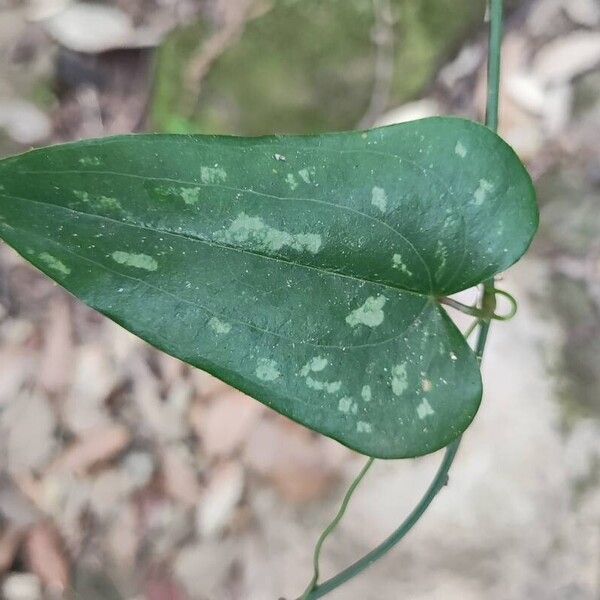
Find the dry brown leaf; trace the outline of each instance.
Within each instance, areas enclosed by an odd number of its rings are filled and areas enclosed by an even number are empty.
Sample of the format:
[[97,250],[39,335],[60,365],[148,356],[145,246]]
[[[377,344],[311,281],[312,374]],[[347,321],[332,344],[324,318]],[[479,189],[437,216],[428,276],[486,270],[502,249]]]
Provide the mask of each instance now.
[[74,443],[57,459],[49,469],[49,473],[70,472],[77,474],[84,474],[97,464],[109,461],[123,451],[130,442],[131,436],[127,428],[121,425],[112,425],[90,431],[87,435]]
[[9,524],[0,534],[0,578],[9,569],[13,563],[24,535],[24,529]]
[[543,46],[537,53],[533,65],[533,71],[540,80],[553,85],[567,83],[574,78],[592,69],[600,64],[600,32],[594,31],[584,31],[580,30],[558,38]]
[[137,359],[132,362],[131,370],[134,380],[134,391],[133,398],[138,408],[144,424],[162,441],[169,442],[181,439],[188,435],[188,425],[187,416],[189,404],[193,391],[191,384],[184,381],[179,382],[171,391],[165,401],[161,398],[159,381],[144,361]]
[[63,407],[64,420],[72,432],[81,436],[87,432],[102,426],[108,426],[110,421],[106,405],[106,399],[119,382],[115,368],[108,357],[106,347],[99,343],[90,343],[78,348],[73,367],[74,379],[72,387]]
[[[239,545],[234,540],[224,539],[225,540],[206,541],[202,543],[184,547],[179,553],[174,563],[174,575],[181,583],[192,598],[199,598],[222,599],[228,597],[224,592],[224,587],[230,579],[232,567],[237,558]],[[198,590],[202,591],[203,596],[198,596]]]
[[231,389],[228,385],[215,377],[203,371],[194,368],[191,372],[190,376],[196,390],[197,394],[203,398],[207,398],[228,388]]
[[162,454],[162,478],[166,493],[173,498],[178,500],[188,505],[195,505],[198,501],[201,495],[201,489],[198,481],[196,469],[192,458],[185,447],[182,445],[172,445],[163,449]]
[[107,545],[116,562],[126,568],[133,568],[135,562],[138,545],[140,540],[139,521],[137,511],[131,503],[128,503],[121,507],[107,534]]
[[301,503],[321,497],[335,480],[339,464],[349,453],[334,442],[325,442],[299,426],[281,417],[274,417],[262,421],[253,428],[245,448],[243,459],[249,467],[272,482],[279,493],[290,502]]
[[62,296],[57,296],[51,303],[48,310],[48,322],[44,330],[44,343],[38,368],[38,382],[47,393],[55,395],[63,393],[71,381],[74,353],[69,300]]
[[232,390],[225,390],[216,396],[209,406],[198,409],[197,404],[190,418],[191,424],[196,434],[200,438],[202,446],[208,456],[225,456],[233,454],[245,440],[263,410],[263,405],[242,393]]
[[157,574],[151,576],[146,580],[145,587],[145,600],[187,600],[188,596],[184,592],[178,583],[172,580],[170,576],[166,574]]
[[0,386],[0,407],[3,407],[6,403],[17,395],[27,380],[32,376],[34,363],[33,357],[30,350],[16,345],[9,344],[3,338],[3,346],[0,350],[0,380],[2,383]]
[[182,376],[186,369],[185,364],[180,360],[163,353],[158,354],[158,362],[160,370],[161,379],[169,386],[181,381]]
[[208,538],[219,535],[230,521],[242,496],[244,488],[244,469],[239,463],[234,461],[222,464],[216,467],[211,474],[210,480],[197,511],[197,527],[201,537]]
[[53,455],[56,445],[54,434],[56,423],[55,415],[47,399],[40,394],[23,393],[14,398],[0,414],[0,447],[5,454],[6,466],[11,474],[17,474],[31,470],[36,471],[44,468]]
[[40,523],[32,528],[27,534],[24,545],[24,554],[26,563],[31,571],[38,576],[44,586],[53,593],[63,593],[69,588],[70,578],[69,562],[66,556],[62,542],[57,532],[48,523]]

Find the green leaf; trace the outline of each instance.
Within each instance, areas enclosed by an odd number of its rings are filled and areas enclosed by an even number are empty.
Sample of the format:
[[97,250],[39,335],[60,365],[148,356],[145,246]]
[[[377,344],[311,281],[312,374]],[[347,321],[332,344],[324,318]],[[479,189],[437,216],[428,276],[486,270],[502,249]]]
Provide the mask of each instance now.
[[476,284],[509,267],[525,252],[537,227],[538,214],[531,180],[513,151],[489,129],[461,119],[435,118],[370,131],[305,137],[129,136],[82,142],[38,150],[0,162],[0,236],[28,260],[83,301],[162,350],[211,373],[293,419],[363,453],[379,457],[411,457],[438,450],[464,431],[475,415],[481,398],[481,379],[475,356],[436,299]]

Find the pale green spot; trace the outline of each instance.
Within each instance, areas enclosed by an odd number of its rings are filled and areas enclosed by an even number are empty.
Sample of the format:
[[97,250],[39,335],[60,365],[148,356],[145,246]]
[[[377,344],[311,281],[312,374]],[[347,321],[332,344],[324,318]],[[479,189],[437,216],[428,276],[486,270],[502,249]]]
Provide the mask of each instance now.
[[479,179],[479,186],[474,193],[473,198],[473,204],[477,205],[481,205],[486,199],[489,193],[491,193],[494,189],[493,184],[489,181],[485,179]]
[[68,267],[61,261],[47,252],[39,253],[39,259],[49,268],[65,276],[71,274],[71,269]]
[[347,414],[351,413],[356,414],[358,410],[358,407],[351,397],[342,397],[338,403],[338,409],[339,411]]
[[437,279],[440,276],[444,268],[446,267],[448,255],[448,251],[444,244],[439,239],[437,242],[437,246],[435,255],[439,262],[438,268],[436,270],[435,275]]
[[113,260],[118,263],[130,267],[151,271],[156,271],[158,267],[157,261],[152,257],[145,254],[135,254],[122,251],[115,251],[112,255]]
[[353,327],[355,327],[362,324],[372,328],[379,326],[383,323],[385,316],[383,311],[383,307],[388,299],[380,294],[376,297],[368,297],[364,304],[350,313],[346,318],[346,323]]
[[394,254],[392,258],[393,268],[398,269],[403,273],[408,276],[412,276],[413,274],[407,267],[403,260],[402,255],[398,254]]
[[417,412],[419,419],[423,420],[428,416],[432,416],[435,412],[431,406],[426,398],[424,398],[421,403],[417,407]]
[[111,210],[122,210],[122,207],[120,203],[116,198],[104,196],[100,196],[98,199],[98,204],[103,208]]
[[392,389],[393,393],[397,396],[401,396],[406,390],[408,386],[408,378],[407,373],[406,362],[393,366],[392,371]]
[[372,394],[371,387],[368,385],[364,385],[361,392],[361,396],[365,402],[370,402],[372,398]]
[[200,169],[200,178],[203,184],[216,184],[225,182],[227,178],[227,173],[223,168],[216,166],[215,167],[201,166]]
[[286,181],[288,184],[291,190],[293,191],[298,187],[298,183],[294,175],[290,173],[286,176]]
[[247,243],[252,247],[258,250],[275,252],[287,247],[299,252],[309,252],[316,255],[322,244],[321,235],[309,233],[292,234],[279,230],[268,225],[259,217],[252,217],[243,212],[236,217],[227,230],[214,232],[214,238],[218,241],[233,245],[243,243]]
[[358,421],[356,425],[356,429],[358,433],[372,433],[373,427],[372,429],[372,424],[367,422],[362,421]]
[[384,189],[376,186],[372,188],[372,195],[371,204],[377,208],[383,213],[385,213],[387,208],[387,195]]
[[201,188],[197,187],[182,187],[179,191],[182,199],[186,205],[193,205],[200,201]]
[[303,366],[300,372],[300,376],[306,377],[311,372],[319,372],[325,369],[328,364],[328,360],[325,358],[320,356],[316,356]]
[[79,163],[85,166],[100,166],[102,161],[99,157],[83,157],[79,159]]
[[88,202],[90,201],[90,197],[88,192],[85,191],[75,190],[74,189],[73,193],[75,197],[84,202]]
[[314,177],[315,173],[315,169],[312,167],[309,169],[305,168],[300,170],[298,173],[301,178],[305,183],[310,184],[311,182],[311,177]]
[[455,152],[455,154],[464,159],[467,155],[467,150],[460,140],[459,140],[456,144],[454,152]]
[[229,323],[222,321],[216,317],[212,317],[208,323],[209,326],[215,333],[224,335],[229,333],[231,330],[231,326]]
[[258,365],[255,372],[258,378],[263,381],[273,381],[279,378],[281,374],[280,373],[276,361],[269,359],[262,358],[258,360]]
[[87,191],[74,190],[73,193],[77,198],[83,202],[98,208],[113,210],[122,210],[122,207],[120,203],[116,198],[105,196],[92,197]]
[[333,394],[339,391],[342,385],[341,381],[328,382],[324,381],[314,380],[311,376],[306,376],[306,386],[317,391],[325,391],[326,393]]

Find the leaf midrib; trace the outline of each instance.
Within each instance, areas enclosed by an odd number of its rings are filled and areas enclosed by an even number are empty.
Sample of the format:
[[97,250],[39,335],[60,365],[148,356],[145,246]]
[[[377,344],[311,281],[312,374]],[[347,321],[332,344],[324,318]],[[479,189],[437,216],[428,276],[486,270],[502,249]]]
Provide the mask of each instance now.
[[54,209],[71,213],[94,219],[104,220],[119,225],[147,231],[157,234],[170,236],[206,245],[253,256],[317,272],[321,275],[333,276],[347,279],[361,283],[367,283],[417,296],[426,299],[431,299],[437,302],[434,292],[428,294],[397,285],[368,279],[353,275],[344,274],[330,269],[317,267],[290,260],[280,256],[275,256],[210,240],[185,233],[150,227],[145,224],[125,222],[108,216],[85,212],[64,206],[24,197],[0,193],[0,197],[8,198],[19,201],[24,201],[43,206],[50,210]]
[[[251,323],[217,312],[198,302],[180,296],[149,282],[117,270],[81,254],[43,235],[24,230],[24,233],[44,240],[59,247],[65,252],[72,255],[81,260],[89,263],[125,279],[129,279],[173,298],[179,302],[195,307],[211,315],[222,318],[233,323],[234,322],[264,334],[274,336],[292,343],[301,344],[317,348],[330,349],[349,349],[356,350],[375,347],[390,343],[407,333],[423,315],[428,307],[434,306],[439,311],[444,311],[439,303],[430,297],[425,297],[424,303],[408,325],[401,331],[381,341],[356,345],[346,344],[323,344],[308,340],[296,340],[288,336],[263,328]],[[99,307],[94,307],[104,313]]]
[[[252,189],[226,185],[183,180],[169,177],[143,175],[105,169],[101,170],[89,170],[83,171],[71,169],[69,170],[36,170],[32,171],[20,170],[19,175],[110,175],[148,181],[156,181],[201,188],[215,188],[243,194],[252,194],[264,198],[281,201],[301,201],[315,203],[335,209],[353,213],[376,223],[390,230],[406,243],[414,253],[424,268],[429,280],[430,291],[433,295],[434,280],[429,266],[412,241],[390,224],[378,218],[351,207],[310,197],[290,196],[282,196]],[[407,291],[415,291],[398,286],[397,289],[403,289]],[[425,175],[426,170],[419,166]],[[447,193],[450,193],[450,188],[447,188]]]

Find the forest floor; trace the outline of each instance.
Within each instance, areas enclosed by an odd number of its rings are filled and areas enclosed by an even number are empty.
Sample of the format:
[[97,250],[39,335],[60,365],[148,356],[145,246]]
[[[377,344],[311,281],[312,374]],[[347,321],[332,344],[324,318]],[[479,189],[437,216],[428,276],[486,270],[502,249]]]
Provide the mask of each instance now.
[[[337,509],[345,489],[365,459],[270,412],[260,404],[207,375],[158,352],[80,304],[2,245],[0,249],[0,597],[11,600],[71,597],[89,600],[293,600],[309,581],[313,542]],[[342,600],[598,600],[600,596],[600,109],[600,8],[596,0],[536,0],[524,3],[509,15],[504,49],[501,133],[525,160],[538,186],[542,226],[530,254],[500,281],[519,300],[519,313],[511,322],[494,324],[484,364],[485,394],[481,410],[466,435],[448,483],[428,513],[402,545],[360,577],[330,597]],[[6,2],[0,13],[0,93],[1,156],[45,143],[152,128],[152,118],[183,132],[210,121],[206,115],[154,98],[169,56],[156,60],[154,48],[171,30],[195,19],[212,24],[213,32],[190,53],[182,79],[168,85],[199,86],[228,61],[225,54],[243,42],[248,22],[265,18],[270,3],[250,1],[137,0],[105,3],[103,14],[79,12],[68,1]],[[481,120],[484,105],[486,36],[484,23],[475,24],[454,46],[442,49],[414,100],[396,106],[389,82],[375,80],[361,110],[347,108],[352,123],[388,123],[437,114],[458,114]],[[322,555],[325,575],[339,570],[384,538],[406,515],[427,486],[441,457],[437,454],[416,461],[377,461]],[[206,104],[225,96],[216,79],[207,88]],[[373,35],[375,57],[385,56],[385,36]],[[382,30],[385,34],[385,2],[377,2]],[[317,122],[327,129],[329,105]],[[293,120],[301,128],[301,112]]]

